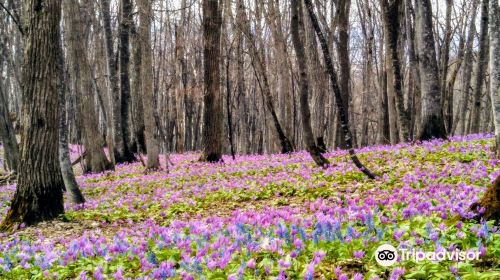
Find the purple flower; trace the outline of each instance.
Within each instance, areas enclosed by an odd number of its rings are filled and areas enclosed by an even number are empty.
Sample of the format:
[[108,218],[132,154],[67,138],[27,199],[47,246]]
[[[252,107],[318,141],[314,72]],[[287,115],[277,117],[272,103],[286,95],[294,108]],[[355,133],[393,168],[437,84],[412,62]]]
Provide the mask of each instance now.
[[365,253],[364,251],[356,251],[353,253],[354,257],[354,258],[358,259],[362,259],[364,257]]
[[249,259],[251,260],[247,261],[247,267],[250,269],[255,269],[256,263],[254,259]]
[[353,280],[363,280],[363,275],[359,273],[356,273],[353,278]]
[[103,280],[104,278],[102,272],[102,267],[98,266],[96,270],[94,271],[93,275],[96,280]]
[[124,279],[123,276],[123,270],[120,266],[115,273],[113,275],[116,280],[120,280]]

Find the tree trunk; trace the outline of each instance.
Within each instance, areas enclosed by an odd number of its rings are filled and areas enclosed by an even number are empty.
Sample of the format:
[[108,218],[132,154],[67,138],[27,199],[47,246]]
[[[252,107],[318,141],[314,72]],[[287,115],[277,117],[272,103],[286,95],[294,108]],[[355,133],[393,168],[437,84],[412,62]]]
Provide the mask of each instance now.
[[390,144],[390,136],[389,113],[388,103],[387,80],[387,73],[385,65],[385,58],[383,50],[383,39],[380,37],[379,60],[380,65],[379,70],[379,82],[378,103],[380,104],[378,108],[377,119],[378,123],[378,127],[377,144]]
[[230,77],[230,70],[231,56],[230,51],[231,53],[232,45],[231,47],[227,52],[226,59],[226,63],[225,67],[226,71],[226,110],[227,116],[228,136],[229,142],[231,155],[234,161],[236,152],[235,149],[234,138],[233,127],[233,123],[231,105],[231,99],[232,85]]
[[[473,67],[473,55],[474,41],[476,33],[475,23],[476,19],[476,13],[474,12],[471,19],[470,24],[469,31],[465,47],[464,63],[463,67],[462,78],[462,96],[459,104],[457,120],[456,118],[455,122],[455,126],[459,134],[464,135],[466,134],[467,114],[469,107],[470,93],[471,79]],[[476,10],[480,0],[475,0],[472,4],[472,11]]]
[[15,173],[18,171],[19,163],[19,157],[20,157],[18,144],[16,139],[15,132],[10,119],[8,109],[8,104],[5,95],[0,83],[0,138],[3,145],[6,162],[8,167],[11,171]]
[[157,136],[154,114],[155,106],[153,90],[153,67],[152,62],[151,33],[152,4],[150,0],[138,0],[138,5],[140,20],[140,25],[139,32],[142,46],[141,51],[142,57],[141,61],[142,65],[142,100],[144,109],[145,137],[146,135],[147,154],[148,158],[146,168],[148,170],[154,170],[159,169],[160,165],[159,160],[159,151],[158,134]]
[[305,47],[305,51],[306,57],[304,61],[308,62],[306,71],[308,71],[308,79],[311,85],[310,89],[310,102],[312,109],[312,116],[311,123],[317,148],[324,152],[328,151],[324,142],[324,134],[326,127],[325,109],[326,109],[325,103],[328,89],[324,87],[328,82],[328,76],[320,60],[316,38],[314,30],[307,14],[299,15],[300,19],[303,23],[305,32],[303,40]]
[[304,36],[305,30],[303,20],[302,6],[300,0],[292,0],[291,5],[292,14],[291,23],[291,29],[292,39],[296,54],[297,64],[299,71],[299,78],[298,82],[300,90],[300,108],[303,133],[303,140],[307,150],[318,166],[324,167],[328,166],[329,162],[326,158],[324,158],[316,144],[311,125],[311,115],[309,105],[309,79],[307,71],[307,64],[305,51],[303,43],[305,40]]
[[293,139],[294,121],[293,109],[294,105],[292,102],[294,99],[292,95],[293,94],[292,87],[292,71],[288,54],[286,39],[283,34],[282,15],[280,11],[280,5],[279,1],[268,1],[268,6],[270,27],[273,37],[274,45],[276,53],[276,58],[278,62],[277,68],[280,76],[279,85],[279,106],[281,114],[280,114],[284,129],[284,134],[291,139]]
[[[412,86],[413,94],[409,99],[411,107],[410,113],[411,117],[410,132],[413,140],[421,118],[420,102],[421,98],[420,81],[420,74],[418,68],[418,58],[416,54],[415,31],[415,17],[412,5],[412,0],[405,0],[405,20],[406,36],[408,55],[408,62],[410,70],[410,77],[412,82]],[[413,24],[411,23],[413,18]]]
[[58,90],[60,116],[59,114],[59,145],[58,147],[59,153],[59,162],[65,189],[69,192],[72,201],[77,204],[81,204],[85,202],[83,195],[80,190],[73,171],[71,162],[68,141],[68,117],[72,112],[69,115],[66,110],[66,94],[69,93],[69,89],[66,85],[68,84],[67,71],[63,71],[64,65],[64,56],[61,55],[58,57],[59,61],[59,74],[63,79],[63,83],[60,84]]
[[490,0],[490,5],[489,9],[490,14],[489,18],[490,22],[489,26],[490,36],[489,54],[490,70],[490,92],[495,132],[496,145],[495,152],[497,159],[500,159],[500,9],[498,0]]
[[370,178],[373,179],[376,177],[365,167],[364,167],[357,157],[353,148],[352,143],[352,139],[351,134],[349,129],[349,125],[347,116],[346,111],[343,105],[342,95],[340,89],[338,85],[337,77],[332,61],[328,47],[327,42],[321,30],[317,19],[312,6],[311,0],[304,0],[307,9],[313,26],[315,30],[321,46],[323,53],[327,70],[330,76],[330,80],[332,88],[334,93],[338,111],[338,115],[345,138],[346,147],[349,151],[350,156],[355,165],[365,174]]
[[204,49],[204,76],[205,86],[204,103],[205,107],[203,133],[203,153],[201,157],[201,161],[218,162],[222,160],[223,122],[223,118],[222,95],[220,87],[220,61],[221,51],[220,47],[221,33],[221,12],[219,8],[218,0],[203,0],[203,27]]
[[[337,26],[338,32],[337,54],[339,61],[339,81],[340,91],[342,98],[340,99],[336,99],[337,102],[342,101],[342,106],[345,110],[346,119],[349,119],[350,90],[350,70],[349,47],[349,22],[350,0],[337,0],[336,13]],[[350,149],[348,148],[345,142],[346,135],[344,133],[341,122],[337,122],[337,143],[340,148]],[[350,127],[351,131],[352,127]]]
[[293,147],[290,141],[285,134],[279,121],[274,107],[265,64],[264,59],[259,52],[256,44],[255,37],[252,32],[244,9],[245,9],[243,1],[239,0],[238,5],[238,9],[239,27],[244,35],[246,36],[248,44],[250,45],[250,54],[259,85],[264,98],[267,109],[269,110],[276,130],[281,143],[282,153],[288,153],[293,152]]
[[419,133],[417,138],[420,140],[428,140],[434,138],[446,138],[446,132],[443,119],[441,107],[441,93],[440,89],[438,67],[436,57],[435,44],[432,23],[432,10],[430,0],[415,1],[417,7],[416,28],[417,45],[419,57],[419,61],[421,84],[421,116]]
[[393,89],[395,96],[395,102],[397,114],[397,118],[399,123],[400,141],[409,141],[410,132],[409,134],[410,117],[404,107],[403,80],[398,52],[398,46],[400,29],[400,24],[399,20],[400,10],[402,6],[400,1],[388,0],[380,0],[381,8],[382,6],[383,16],[386,34],[385,35],[387,46],[386,51],[390,54],[389,57],[391,61],[392,77],[393,78],[392,83]]
[[144,119],[145,111],[143,105],[143,98],[144,92],[142,91],[143,83],[143,73],[142,62],[143,52],[142,31],[136,29],[135,23],[132,23],[132,38],[131,42],[133,63],[132,64],[132,84],[131,97],[132,103],[131,110],[132,128],[133,134],[130,145],[132,152],[147,153],[145,134],[145,123]]
[[116,163],[114,155],[115,145],[115,141],[121,142],[122,137],[121,134],[120,107],[120,100],[117,70],[117,61],[115,58],[115,52],[114,52],[111,23],[110,0],[102,0],[101,3],[105,42],[107,58],[107,68],[109,83],[109,89],[108,94],[109,104],[111,104],[112,109],[110,113],[112,126],[108,127],[107,140],[108,148],[112,163]]
[[[135,161],[135,157],[129,146],[130,132],[130,122],[129,118],[130,106],[130,81],[129,76],[130,50],[129,41],[131,25],[133,24],[132,11],[132,4],[131,0],[121,0],[121,7],[120,34],[119,54],[120,86],[120,111],[121,133],[115,133],[115,147],[114,151],[115,161],[118,163],[131,162]],[[116,139],[120,137],[121,135],[121,139]]]
[[452,71],[451,72],[449,81],[447,82],[446,97],[446,108],[444,112],[445,120],[448,130],[451,130],[447,134],[454,135],[456,128],[456,123],[455,119],[458,119],[458,117],[454,118],[454,102],[454,89],[456,80],[462,64],[465,52],[465,34],[462,34],[459,40],[458,47],[456,62]]
[[72,70],[72,78],[75,79],[75,94],[80,96],[78,104],[81,109],[81,122],[83,125],[83,132],[84,144],[86,152],[84,172],[89,172],[98,173],[107,170],[113,169],[113,165],[109,161],[104,153],[102,139],[99,135],[97,115],[95,109],[95,103],[92,78],[90,73],[91,69],[86,50],[87,40],[85,33],[85,22],[82,17],[83,11],[77,0],[66,0],[63,5],[65,16],[65,21],[68,28],[68,37]]
[[61,0],[27,1],[26,6],[26,45],[23,73],[23,100],[22,121],[23,125],[20,167],[16,191],[9,210],[0,228],[5,231],[18,228],[20,224],[31,225],[41,221],[54,219],[64,212],[63,195],[64,184],[61,173],[58,157],[58,136],[59,116],[58,87],[61,82],[58,67],[58,56],[63,55],[60,46],[60,26]]
[[450,101],[449,94],[447,88],[447,79],[449,67],[450,46],[452,38],[453,32],[451,25],[451,17],[453,4],[453,0],[446,0],[446,14],[444,35],[442,48],[440,52],[440,65],[439,69],[441,82],[440,83],[442,94],[442,100],[443,116],[448,135],[451,135],[452,129],[449,123],[450,116],[453,117],[452,113],[453,101],[452,97]]
[[470,133],[479,133],[480,131],[481,102],[482,97],[481,95],[482,91],[483,83],[485,79],[485,68],[487,67],[488,31],[488,5],[489,0],[482,0],[481,17],[480,35],[479,42],[479,56],[477,66],[477,70],[475,74],[475,83],[473,99],[473,104],[471,113],[470,124]]

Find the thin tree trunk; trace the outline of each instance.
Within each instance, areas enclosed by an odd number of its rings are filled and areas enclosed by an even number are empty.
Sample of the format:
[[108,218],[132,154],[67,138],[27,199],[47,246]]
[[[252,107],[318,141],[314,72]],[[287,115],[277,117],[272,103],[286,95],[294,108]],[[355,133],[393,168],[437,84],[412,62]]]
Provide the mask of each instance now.
[[0,83],[0,138],[3,145],[4,149],[5,156],[8,167],[11,171],[15,173],[18,171],[20,154],[18,144],[15,136],[15,132],[11,121],[9,117],[8,107],[8,103],[6,101],[5,95]]
[[142,57],[141,61],[142,65],[142,97],[143,107],[147,109],[142,111],[144,111],[145,135],[147,148],[147,154],[148,158],[146,168],[148,170],[155,170],[160,168],[158,135],[155,123],[154,112],[156,110],[153,89],[153,67],[152,62],[151,33],[152,5],[150,0],[139,0],[138,3],[139,8],[140,24],[139,32],[141,39],[142,49],[141,53]]
[[428,140],[434,138],[446,138],[446,132],[443,119],[441,107],[441,97],[438,67],[436,57],[434,35],[432,29],[432,10],[430,0],[415,1],[417,7],[416,32],[419,60],[421,83],[421,116],[419,133],[417,138],[420,140]]
[[454,102],[454,89],[456,80],[462,64],[465,52],[465,34],[462,35],[459,40],[458,47],[457,56],[455,64],[453,70],[451,71],[450,78],[447,84],[446,95],[447,93],[446,102],[447,102],[446,107],[445,113],[446,118],[445,119],[448,129],[452,131],[447,134],[454,135],[456,128],[455,121],[458,117],[454,118]]
[[119,86],[117,72],[117,62],[114,51],[111,24],[110,0],[101,0],[101,13],[102,13],[107,61],[107,68],[109,83],[109,87],[108,96],[111,107],[110,117],[112,125],[108,127],[107,142],[109,152],[112,163],[116,163],[114,155],[115,145],[115,141],[118,141],[120,146],[122,139],[121,132],[120,109]]
[[402,6],[400,1],[380,0],[386,32],[385,36],[387,44],[387,51],[391,60],[392,72],[392,84],[395,97],[395,102],[396,108],[400,131],[400,141],[410,141],[409,125],[410,127],[410,119],[408,113],[404,108],[403,79],[401,71],[401,65],[398,53],[399,31],[399,21],[400,9]]
[[303,43],[305,40],[304,36],[305,30],[304,28],[302,6],[300,2],[302,0],[292,0],[291,5],[292,12],[291,27],[292,39],[296,54],[297,64],[299,71],[299,78],[298,82],[300,90],[300,109],[302,122],[303,136],[303,140],[309,153],[318,166],[324,167],[328,166],[329,162],[326,158],[324,158],[317,146],[315,140],[311,125],[311,115],[309,105],[309,79],[307,71],[307,64],[305,51]]
[[282,153],[288,153],[293,152],[293,147],[290,141],[285,134],[279,121],[275,110],[273,102],[265,65],[264,59],[259,52],[256,43],[255,38],[251,31],[247,16],[244,10],[245,9],[243,1],[239,0],[238,5],[238,17],[241,31],[245,35],[250,46],[250,55],[252,59],[252,63],[254,67],[262,94],[263,94],[266,106],[270,113],[276,130],[281,143]]
[[92,172],[96,173],[108,170],[113,169],[113,165],[108,160],[103,150],[103,146],[102,139],[98,130],[98,121],[95,109],[95,103],[92,78],[90,71],[91,71],[86,49],[85,23],[81,15],[84,14],[80,5],[76,0],[66,0],[63,5],[66,25],[69,27],[68,38],[72,68],[72,78],[75,79],[75,86],[74,91],[81,98],[77,98],[81,114],[81,122],[83,126],[83,135],[86,152],[84,172]]
[[[455,126],[457,130],[458,128],[458,133],[462,135],[466,134],[467,114],[469,109],[470,93],[471,80],[473,65],[473,46],[476,33],[475,23],[476,19],[476,14],[474,11],[471,18],[469,30],[465,47],[464,63],[462,73],[462,96],[459,104],[457,120],[456,118],[455,122]],[[472,4],[472,11],[476,10],[480,0],[475,0]]]
[[23,125],[20,164],[17,186],[10,208],[0,228],[4,231],[18,228],[20,224],[31,225],[41,221],[54,219],[64,212],[63,195],[64,184],[59,164],[58,139],[59,114],[58,87],[62,81],[59,68],[58,57],[62,55],[60,47],[60,36],[61,0],[47,0],[42,3],[38,1],[27,1],[26,6],[26,45],[23,73],[23,100],[22,121]]
[[[337,1],[335,18],[336,17],[338,33],[338,43],[336,44],[338,60],[339,60],[339,81],[340,91],[342,98],[340,99],[336,99],[336,102],[342,101],[342,106],[345,110],[346,119],[349,119],[350,89],[350,70],[349,47],[349,22],[350,0],[341,0]],[[345,142],[346,136],[340,122],[337,122],[337,143],[339,147],[349,149]],[[352,127],[350,127],[351,131]]]
[[[137,30],[134,22],[131,26],[132,30],[131,44],[132,48],[132,77],[131,98],[132,104],[131,108],[132,130],[133,134],[131,138],[131,143],[129,143],[132,152],[147,153],[145,134],[145,123],[144,119],[145,111],[143,105],[143,97],[144,93],[142,89],[143,85],[143,69],[142,67],[143,51],[142,30]],[[141,20],[140,24],[142,24]]]
[[496,158],[500,160],[500,9],[498,0],[490,0],[489,12],[490,12],[489,18],[490,22],[489,26],[490,38],[489,48],[490,88],[491,101],[493,114],[493,119],[495,131],[496,146],[495,151]]
[[[132,4],[131,0],[121,0],[121,7],[120,34],[119,54],[120,86],[120,111],[121,133],[119,134],[115,132],[115,148],[114,153],[116,162],[119,163],[135,161],[135,157],[129,147],[130,131],[130,122],[129,118],[130,106],[130,83],[129,74],[130,52],[129,40],[131,25],[133,24],[132,11]],[[117,140],[121,135],[121,139]]]
[[481,100],[483,83],[485,79],[485,70],[487,66],[488,33],[488,8],[489,0],[482,0],[481,17],[480,35],[479,42],[479,55],[477,65],[477,70],[475,74],[475,85],[474,90],[472,112],[471,111],[470,133],[480,133]]
[[[443,44],[442,48],[440,52],[440,65],[439,69],[440,73],[442,97],[441,103],[442,101],[443,115],[448,135],[450,135],[452,130],[451,126],[448,125],[448,117],[451,113],[451,119],[452,117],[452,113],[448,112],[450,106],[452,111],[453,104],[449,105],[450,100],[448,97],[449,94],[447,88],[447,80],[449,68],[450,45],[451,43],[453,32],[451,25],[451,17],[453,4],[453,0],[446,0],[446,7],[445,32],[443,40]],[[451,99],[451,103],[453,103],[453,99]]]
[[68,82],[66,71],[63,71],[64,63],[64,58],[61,54],[58,59],[59,59],[60,74],[63,79],[63,83],[60,84],[58,90],[60,116],[59,117],[59,147],[58,145],[59,153],[59,159],[60,167],[65,188],[69,192],[72,201],[77,204],[81,204],[85,202],[84,197],[80,190],[73,171],[70,156],[68,140],[68,113],[66,110],[66,94],[70,92],[67,86]]
[[337,77],[332,61],[328,47],[327,42],[321,30],[317,19],[312,6],[311,0],[304,0],[307,9],[312,23],[315,30],[321,46],[323,53],[327,70],[330,76],[331,83],[333,91],[335,95],[336,102],[338,111],[338,115],[345,138],[346,147],[349,151],[352,160],[357,167],[365,174],[370,178],[374,179],[375,177],[358,159],[352,146],[352,139],[351,134],[349,129],[349,125],[347,116],[346,111],[343,105],[342,95],[337,81]]
[[232,86],[230,76],[230,69],[231,57],[230,53],[232,48],[232,45],[231,47],[227,52],[225,69],[226,67],[226,105],[228,128],[228,135],[230,146],[230,150],[233,161],[235,158],[235,147],[233,133],[233,125],[231,105],[231,91]]

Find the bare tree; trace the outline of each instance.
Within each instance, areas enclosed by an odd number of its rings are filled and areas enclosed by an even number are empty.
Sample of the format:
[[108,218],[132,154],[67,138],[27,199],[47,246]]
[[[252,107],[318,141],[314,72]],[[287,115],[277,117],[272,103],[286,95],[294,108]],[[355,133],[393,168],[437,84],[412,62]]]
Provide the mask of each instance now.
[[222,160],[223,122],[222,96],[220,86],[220,60],[221,52],[220,48],[221,32],[221,15],[218,0],[203,0],[203,30],[204,44],[205,90],[204,101],[205,107],[203,133],[203,154],[200,160],[211,162],[218,162]]
[[[130,107],[130,80],[129,75],[130,53],[130,48],[129,41],[131,29],[131,25],[133,24],[132,9],[132,0],[121,0],[121,7],[120,22],[119,61],[120,95],[119,99],[120,105],[120,111],[121,133],[119,133],[115,130],[115,139],[114,154],[116,163],[131,162],[135,161],[135,157],[130,148],[130,136],[131,138],[129,117]],[[118,101],[115,97],[114,101]],[[115,129],[119,129],[116,126]]]
[[439,74],[437,61],[432,21],[432,9],[430,0],[415,1],[417,11],[416,22],[416,30],[417,46],[419,58],[419,62],[421,85],[421,116],[419,133],[417,137],[420,140],[426,140],[434,138],[446,138],[446,132],[443,119],[441,105],[441,94],[439,82]]
[[403,6],[401,1],[393,0],[380,0],[380,4],[382,8],[386,35],[385,36],[387,45],[387,51],[391,60],[392,72],[392,77],[393,79],[392,84],[395,95],[395,102],[400,131],[400,141],[406,141],[410,140],[410,135],[409,131],[410,121],[409,115],[404,106],[403,79],[398,51],[398,46],[400,30],[399,31],[400,21],[400,10]]
[[147,152],[148,157],[146,169],[149,170],[154,170],[160,168],[159,157],[159,150],[158,135],[155,123],[154,114],[155,107],[154,106],[153,79],[153,73],[151,39],[150,32],[151,28],[152,8],[151,1],[147,0],[139,0],[138,4],[140,20],[140,25],[139,32],[141,36],[142,64],[142,100],[144,109],[144,117]]
[[[473,67],[473,51],[474,53],[473,44],[475,39],[476,33],[475,23],[476,19],[476,14],[477,13],[473,12],[471,17],[469,29],[465,45],[464,62],[462,74],[462,94],[459,105],[457,119],[456,117],[455,122],[454,133],[458,128],[458,133],[463,135],[466,134],[467,115],[469,107],[470,95],[471,80]],[[472,11],[476,10],[480,0],[474,0],[472,3]]]
[[22,119],[23,125],[20,164],[17,188],[9,210],[0,228],[5,231],[17,228],[22,223],[29,225],[45,220],[52,220],[64,212],[63,195],[64,184],[61,173],[58,157],[58,139],[59,113],[58,88],[61,77],[58,70],[58,56],[63,55],[60,46],[60,35],[61,1],[57,0],[35,1],[26,1],[26,29],[25,44],[26,48],[23,72],[23,104]]
[[[68,79],[67,71],[64,70],[65,61],[63,55],[58,55],[58,73],[61,77],[62,83],[60,83],[58,88],[59,106],[60,113],[59,120],[59,161],[65,188],[70,194],[71,199],[74,203],[81,204],[85,202],[84,196],[80,190],[73,171],[70,159],[70,154],[68,140],[68,115],[69,115],[66,109],[66,94],[70,92],[67,86]],[[60,49],[62,50],[62,45]]]
[[107,158],[103,149],[103,145],[101,137],[96,137],[99,133],[97,115],[95,109],[95,96],[91,71],[91,67],[86,50],[87,40],[86,35],[86,23],[83,19],[84,12],[77,0],[66,0],[63,5],[66,25],[68,26],[68,30],[67,34],[70,52],[71,68],[74,90],[77,96],[76,100],[79,108],[80,118],[83,125],[83,135],[85,150],[85,166],[84,171],[97,173],[107,170],[113,169],[113,165]]
[[238,0],[238,9],[239,27],[246,38],[250,46],[250,55],[252,59],[252,64],[255,71],[260,89],[264,97],[265,104],[270,113],[281,144],[281,148],[282,153],[288,153],[293,151],[293,147],[290,141],[284,132],[277,116],[272,98],[267,72],[267,68],[264,59],[259,51],[256,41],[249,24],[244,5],[243,0]]
[[[17,172],[19,165],[19,150],[17,141],[15,136],[15,132],[11,121],[9,115],[8,108],[6,100],[4,91],[0,83],[0,138],[3,144],[4,150],[4,156],[6,160],[7,166],[12,172]],[[2,59],[0,56],[0,60]]]
[[483,83],[485,79],[485,70],[487,66],[488,32],[488,10],[489,0],[482,0],[481,11],[481,24],[480,28],[479,49],[477,68],[474,79],[474,87],[473,104],[471,114],[469,121],[470,127],[470,133],[478,133],[480,129],[481,104]]
[[112,126],[108,127],[107,140],[108,148],[112,162],[116,163],[114,155],[115,145],[115,141],[118,141],[120,146],[123,137],[121,135],[122,128],[121,127],[119,88],[117,70],[117,59],[115,56],[111,23],[111,19],[110,0],[101,0],[101,10],[103,22],[104,38],[106,48],[107,64],[107,71],[109,83],[108,98],[112,108],[111,113],[111,120]]
[[489,18],[490,22],[489,27],[490,36],[489,49],[489,59],[490,63],[489,67],[490,71],[490,92],[493,115],[495,133],[496,145],[495,151],[496,157],[500,159],[500,9],[498,0],[490,0],[489,13]]
[[312,6],[311,0],[304,0],[310,18],[321,46],[327,70],[330,76],[330,82],[334,93],[337,106],[339,120],[344,134],[346,147],[349,151],[350,156],[355,165],[365,174],[373,180],[375,177],[359,160],[356,155],[352,143],[352,139],[347,116],[343,103],[341,91],[338,85],[338,79],[331,58],[326,40],[320,27]]
[[299,70],[299,79],[298,81],[300,90],[299,94],[300,98],[300,109],[302,120],[303,136],[303,140],[309,153],[318,166],[325,167],[329,164],[328,160],[324,158],[316,144],[311,125],[311,115],[309,105],[309,79],[307,71],[307,64],[305,51],[303,42],[305,41],[304,35],[305,31],[304,27],[301,0],[292,0],[291,5],[292,12],[291,25],[292,39],[296,54],[297,62],[297,66]]

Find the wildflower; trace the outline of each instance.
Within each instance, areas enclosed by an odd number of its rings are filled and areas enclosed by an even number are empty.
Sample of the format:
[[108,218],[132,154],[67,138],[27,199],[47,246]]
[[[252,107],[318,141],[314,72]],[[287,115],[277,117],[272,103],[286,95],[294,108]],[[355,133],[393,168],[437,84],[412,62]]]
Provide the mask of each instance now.
[[123,278],[123,271],[122,267],[119,267],[115,273],[113,274],[114,278],[114,279],[118,280],[122,280]]
[[94,272],[93,275],[96,280],[103,280],[104,278],[102,272],[102,267],[100,266],[98,266]]
[[362,259],[364,257],[365,253],[364,251],[355,251],[353,254],[356,259]]
[[255,259],[251,258],[253,259],[250,259],[247,263],[247,267],[251,269],[255,269],[256,264]]
[[363,278],[362,274],[358,273],[356,273],[353,278],[353,280],[363,280]]

